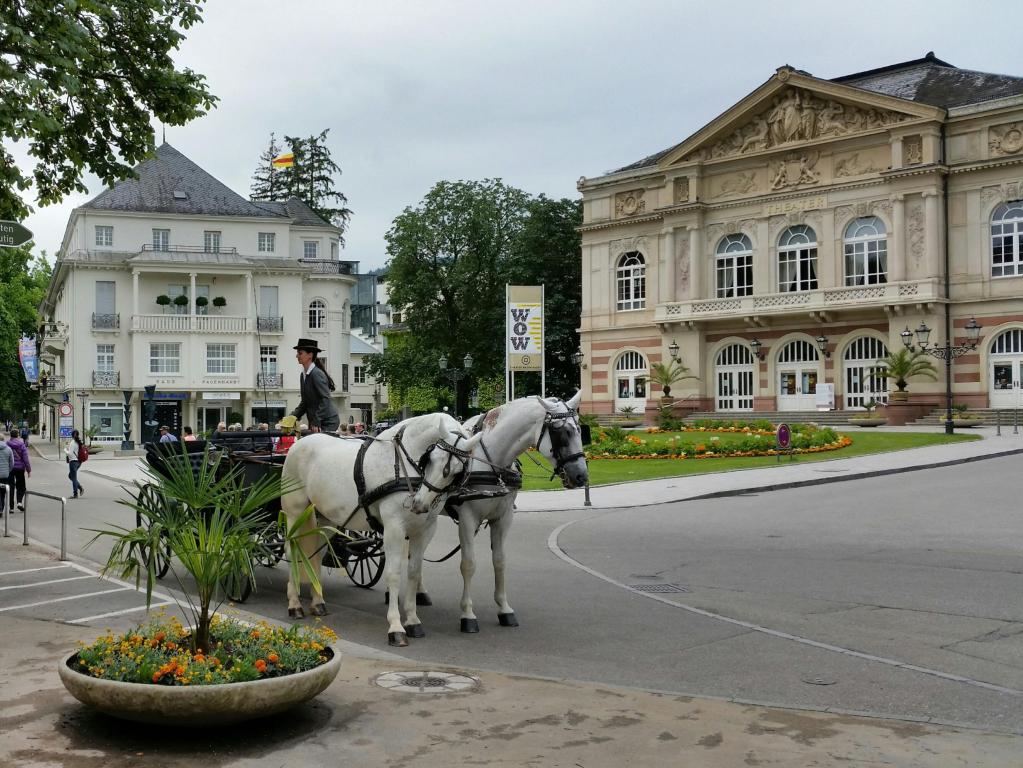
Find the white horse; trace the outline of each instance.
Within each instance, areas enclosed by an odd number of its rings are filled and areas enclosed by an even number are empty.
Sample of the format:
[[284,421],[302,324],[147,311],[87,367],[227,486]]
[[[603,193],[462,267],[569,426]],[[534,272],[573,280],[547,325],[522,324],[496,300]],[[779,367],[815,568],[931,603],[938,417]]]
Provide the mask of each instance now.
[[[372,439],[343,439],[319,433],[302,438],[289,450],[283,469],[284,482],[298,488],[281,497],[290,530],[311,502],[319,516],[342,528],[369,531],[372,527],[367,514],[382,526],[388,599],[389,644],[406,647],[408,635],[419,637],[425,636],[417,614],[413,589],[403,590],[406,623],[403,627],[398,603],[400,575],[405,538],[409,538],[409,586],[419,582],[422,552],[433,536],[441,496],[455,480],[463,478],[469,454],[483,436],[469,437],[458,422],[448,414],[431,414],[405,420]],[[307,535],[300,537],[300,545],[318,575],[323,558],[322,537]],[[289,617],[299,618],[305,615],[300,602],[300,586],[291,574],[288,586]],[[327,614],[321,589],[312,591],[311,610],[314,615]],[[315,516],[310,516],[298,532],[307,533],[316,526]]]
[[[474,447],[467,479],[455,494],[448,497],[444,510],[458,522],[463,584],[460,627],[462,632],[473,633],[480,631],[478,621],[473,611],[471,584],[476,568],[474,537],[484,521],[489,524],[495,584],[494,597],[498,610],[499,625],[509,627],[518,626],[517,616],[507,601],[505,543],[512,522],[515,499],[521,486],[521,475],[516,467],[516,460],[529,446],[535,446],[551,463],[566,488],[580,488],[588,483],[588,469],[583,451],[582,431],[576,413],[581,397],[581,392],[566,402],[556,398],[524,397],[497,407],[464,423],[465,428],[483,439]],[[431,604],[420,579],[416,594],[420,604]]]

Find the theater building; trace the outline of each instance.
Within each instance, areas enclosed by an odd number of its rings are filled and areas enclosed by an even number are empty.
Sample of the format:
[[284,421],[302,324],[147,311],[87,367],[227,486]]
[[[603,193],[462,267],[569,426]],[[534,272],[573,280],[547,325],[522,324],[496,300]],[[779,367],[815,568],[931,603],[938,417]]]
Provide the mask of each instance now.
[[[811,411],[817,408],[819,384],[833,384],[835,409],[860,410],[867,401],[887,402],[890,386],[876,360],[903,347],[901,332],[927,324],[932,344],[945,345],[947,307],[954,345],[965,342],[964,328],[972,316],[983,326],[977,349],[956,359],[952,368],[954,400],[976,407],[1013,407],[1021,394],[1023,364],[1023,78],[962,69],[928,54],[924,58],[827,80],[787,66],[681,143],[603,176],[579,180],[585,210],[582,231],[584,409],[608,414],[630,406],[654,418],[660,392],[648,385],[649,368],[677,345],[678,356],[698,379],[676,384],[677,409],[702,412]],[[936,360],[938,381],[911,380],[909,401],[923,408],[944,405],[944,362]]]

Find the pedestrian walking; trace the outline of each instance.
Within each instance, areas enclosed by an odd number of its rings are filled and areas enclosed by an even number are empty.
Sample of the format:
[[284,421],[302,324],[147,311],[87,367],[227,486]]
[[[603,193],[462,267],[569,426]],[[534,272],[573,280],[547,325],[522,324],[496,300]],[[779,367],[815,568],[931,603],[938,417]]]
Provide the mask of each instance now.
[[[31,476],[31,467],[29,454],[25,442],[19,437],[12,435],[7,443],[13,454],[12,484],[16,492],[17,509],[21,511],[25,510],[26,478]],[[9,502],[12,512],[16,503],[13,495]]]
[[331,393],[335,388],[335,383],[327,372],[323,363],[316,355],[322,351],[315,340],[300,338],[295,348],[297,360],[303,369],[300,379],[300,388],[301,400],[297,408],[291,413],[297,418],[307,417],[310,432],[336,432],[340,425],[340,415],[331,400]]
[[5,507],[13,508],[14,485],[13,480],[14,456],[13,452],[6,440],[7,434],[0,431],[0,485],[3,486],[1,491],[3,495],[2,502]]
[[20,436],[24,443],[27,445],[29,441],[30,431],[27,423],[23,423],[20,432]]
[[71,437],[65,446],[65,457],[69,467],[69,473],[68,477],[72,484],[72,489],[73,493],[72,498],[76,499],[84,495],[84,488],[78,480],[78,472],[83,461],[87,459],[87,450],[81,439],[79,431],[76,428],[72,433]]
[[178,438],[171,432],[169,426],[164,425],[159,428],[160,436],[159,443],[174,443],[178,442]]
[[40,427],[41,436],[41,440],[45,442],[46,440],[47,426],[45,422]]

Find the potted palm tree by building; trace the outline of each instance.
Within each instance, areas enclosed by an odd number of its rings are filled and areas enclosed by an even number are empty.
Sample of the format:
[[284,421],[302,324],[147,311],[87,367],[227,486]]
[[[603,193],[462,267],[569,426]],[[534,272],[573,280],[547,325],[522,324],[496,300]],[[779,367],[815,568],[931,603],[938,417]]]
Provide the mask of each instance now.
[[967,404],[963,403],[953,404],[952,409],[954,413],[953,418],[953,423],[955,427],[973,427],[981,425],[985,422],[982,417],[978,415],[969,413]]
[[897,390],[890,393],[889,398],[890,402],[905,402],[908,398],[907,385],[909,378],[922,377],[933,381],[937,379],[937,371],[931,359],[921,350],[914,351],[904,348],[877,360],[877,365],[885,368],[885,376],[895,382]]
[[847,419],[850,425],[865,427],[875,427],[883,425],[887,423],[887,418],[883,416],[878,416],[875,412],[878,405],[877,401],[873,398],[863,403],[865,413],[853,415]]
[[661,400],[662,407],[670,404],[675,400],[671,396],[671,386],[679,382],[688,379],[698,379],[697,376],[689,374],[690,369],[679,360],[675,359],[668,363],[660,362],[653,364],[650,370],[650,380],[661,388],[663,393]]

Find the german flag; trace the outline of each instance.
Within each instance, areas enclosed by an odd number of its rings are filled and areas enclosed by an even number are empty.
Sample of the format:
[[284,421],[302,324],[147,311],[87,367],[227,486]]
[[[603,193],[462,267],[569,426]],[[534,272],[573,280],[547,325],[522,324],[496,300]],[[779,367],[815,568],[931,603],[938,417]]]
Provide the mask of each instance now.
[[284,153],[272,159],[272,166],[275,168],[288,168],[294,165],[294,153]]

